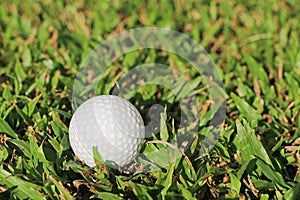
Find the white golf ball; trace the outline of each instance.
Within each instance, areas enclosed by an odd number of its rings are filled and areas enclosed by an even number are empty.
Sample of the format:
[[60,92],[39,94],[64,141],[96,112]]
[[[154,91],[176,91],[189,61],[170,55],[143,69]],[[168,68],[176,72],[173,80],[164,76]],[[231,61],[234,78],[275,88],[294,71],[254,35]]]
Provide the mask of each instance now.
[[100,95],[92,98],[84,102],[75,112],[71,120],[69,128],[69,137],[71,146],[75,154],[79,159],[84,161],[87,165],[91,167],[95,166],[92,148],[95,146],[104,160],[105,161],[112,161],[121,167],[131,161],[138,152],[139,145],[145,136],[145,130],[143,120],[140,114],[134,106],[128,101],[117,96],[109,95]]

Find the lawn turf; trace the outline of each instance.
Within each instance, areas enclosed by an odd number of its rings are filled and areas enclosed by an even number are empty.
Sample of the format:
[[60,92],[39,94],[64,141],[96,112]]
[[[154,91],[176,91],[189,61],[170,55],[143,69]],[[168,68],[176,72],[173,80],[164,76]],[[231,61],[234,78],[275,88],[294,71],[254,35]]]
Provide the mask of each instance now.
[[[299,115],[300,101],[300,7],[297,0],[234,1],[186,1],[182,0],[166,1],[123,1],[119,0],[103,1],[9,1],[3,0],[0,4],[0,172],[0,199],[87,199],[92,197],[106,199],[239,199],[300,199],[300,135],[300,119]],[[68,141],[68,126],[72,115],[71,100],[73,85],[77,70],[91,50],[107,38],[122,31],[147,26],[165,27],[173,29],[188,35],[201,44],[209,54],[222,74],[226,95],[227,108],[224,126],[217,144],[207,156],[199,159],[197,153],[201,145],[200,137],[194,139],[191,149],[175,163],[163,169],[149,173],[127,174],[100,165],[93,169],[88,168],[75,157]],[[122,71],[144,63],[156,62],[176,67],[190,80],[197,79],[199,75],[191,69],[188,62],[171,53],[155,50],[133,51],[109,65],[106,79],[99,83],[97,94],[109,94],[114,86],[114,78]],[[154,85],[144,86],[139,92],[143,97],[143,101],[137,96],[131,100],[139,110],[147,103],[163,102],[169,107],[176,104],[174,98],[166,98],[170,91]],[[211,109],[212,105],[207,105],[209,94],[200,83],[194,89],[199,105],[208,106],[201,116]],[[166,124],[171,127],[169,134],[175,134],[176,110],[169,109],[171,114],[166,117]],[[202,124],[199,128],[199,136],[207,130],[207,124]],[[161,148],[163,144],[150,144],[157,148]],[[160,134],[157,139],[169,141]]]

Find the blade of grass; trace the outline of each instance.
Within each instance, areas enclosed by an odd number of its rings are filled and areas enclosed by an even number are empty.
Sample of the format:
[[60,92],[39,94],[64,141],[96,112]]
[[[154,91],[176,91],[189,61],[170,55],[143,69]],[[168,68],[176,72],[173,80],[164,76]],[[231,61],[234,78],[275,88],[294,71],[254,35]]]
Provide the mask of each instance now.
[[11,137],[13,138],[17,138],[18,136],[9,125],[5,120],[0,117],[0,132],[3,132],[7,134]]
[[17,195],[18,198],[27,199],[27,198],[32,199],[47,199],[38,191],[41,187],[37,185],[27,181],[25,181],[19,177],[13,175],[4,169],[1,169],[0,172],[0,180],[1,184],[8,188],[15,188],[10,191],[14,194]]

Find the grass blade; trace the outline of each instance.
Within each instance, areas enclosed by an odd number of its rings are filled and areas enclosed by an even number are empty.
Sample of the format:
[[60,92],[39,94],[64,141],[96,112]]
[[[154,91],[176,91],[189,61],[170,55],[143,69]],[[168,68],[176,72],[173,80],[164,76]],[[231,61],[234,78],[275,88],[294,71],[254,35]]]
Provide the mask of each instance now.
[[3,169],[1,169],[0,172],[0,179],[1,185],[3,185],[8,188],[15,188],[10,191],[19,199],[28,199],[26,198],[33,199],[47,199],[38,191],[40,188],[40,186],[39,186],[27,181],[25,181],[19,177],[13,175],[7,171]]
[[0,132],[3,132],[7,134],[11,137],[13,138],[17,138],[18,136],[9,125],[5,120],[0,117]]

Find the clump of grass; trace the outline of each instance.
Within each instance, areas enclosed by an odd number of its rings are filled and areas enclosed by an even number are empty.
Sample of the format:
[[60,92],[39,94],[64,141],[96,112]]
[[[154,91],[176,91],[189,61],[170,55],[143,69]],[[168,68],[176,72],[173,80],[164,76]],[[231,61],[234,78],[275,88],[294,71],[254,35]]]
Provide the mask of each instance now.
[[[257,3],[234,1],[199,2],[195,1],[163,1],[122,2],[123,1],[104,1],[75,2],[43,1],[28,3],[21,1],[4,1],[0,3],[0,180],[0,199],[8,199],[86,199],[90,198],[115,199],[172,199],[176,198],[195,199],[231,198],[290,199],[297,199],[300,192],[299,157],[300,60],[299,37],[300,29],[298,21],[300,9],[296,1],[266,1]],[[222,73],[227,97],[227,115],[219,140],[213,149],[204,158],[199,158],[197,149],[202,145],[199,137],[194,139],[194,151],[188,151],[175,162],[169,166],[153,172],[127,175],[101,165],[91,170],[75,157],[70,147],[68,136],[68,126],[72,115],[71,100],[72,89],[77,70],[84,59],[93,48],[108,37],[123,30],[145,26],[168,27],[185,33],[200,43],[209,53]],[[124,69],[148,62],[158,62],[176,67],[190,80],[200,79],[187,62],[172,54],[159,51],[146,50],[133,52],[120,58],[109,66],[105,83],[100,83],[97,92],[101,94],[108,94],[114,87],[114,78]],[[143,106],[161,101],[167,106],[165,122],[169,128],[167,132],[158,136],[158,140],[167,141],[177,128],[171,124],[178,119],[178,111],[174,106],[175,100],[167,97],[171,91],[151,85],[143,88],[131,99],[143,113]],[[203,88],[200,81],[196,88],[198,104],[208,109],[203,111],[202,115],[211,110],[211,105],[206,105],[209,95]],[[199,136],[207,131],[208,122],[199,127]],[[149,144],[156,148],[162,148],[164,144]]]

